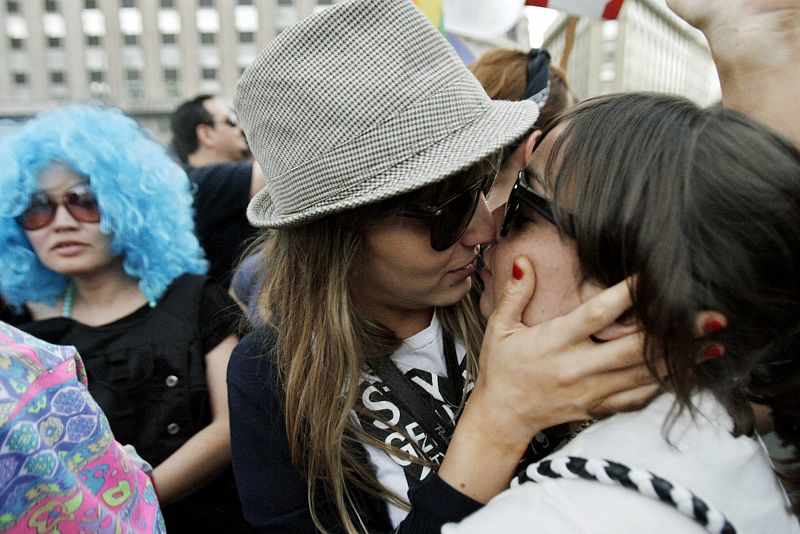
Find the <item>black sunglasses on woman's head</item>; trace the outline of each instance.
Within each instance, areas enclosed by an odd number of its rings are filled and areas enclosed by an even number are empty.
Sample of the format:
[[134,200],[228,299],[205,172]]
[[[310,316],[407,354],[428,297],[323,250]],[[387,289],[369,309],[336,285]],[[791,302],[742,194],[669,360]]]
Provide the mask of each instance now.
[[[553,201],[535,191],[531,186],[528,180],[528,170],[523,168],[519,173],[508,199],[502,224],[500,230],[501,237],[506,236],[519,210],[521,202],[533,209],[552,224],[558,226],[555,214]],[[572,214],[567,213],[565,223],[563,227],[564,232],[572,238],[575,234],[575,220]]]
[[485,178],[457,194],[451,197],[438,206],[409,208],[400,212],[400,216],[429,220],[430,230],[431,247],[436,251],[443,251],[449,248],[459,240],[466,230],[476,210],[481,194],[488,195],[495,180],[495,173]]

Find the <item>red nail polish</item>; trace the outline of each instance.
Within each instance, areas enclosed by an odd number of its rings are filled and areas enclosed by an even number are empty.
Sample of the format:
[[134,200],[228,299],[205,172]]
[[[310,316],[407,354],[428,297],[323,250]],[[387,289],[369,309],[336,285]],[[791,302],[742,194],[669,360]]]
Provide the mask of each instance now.
[[706,320],[703,324],[703,328],[705,333],[711,333],[716,332],[724,328],[724,324],[718,319],[713,318]]
[[723,351],[719,344],[713,344],[708,346],[703,350],[702,355],[705,359],[715,359],[720,357],[723,355]]
[[524,274],[521,268],[519,268],[514,262],[513,266],[512,275],[515,280],[520,280],[523,278]]

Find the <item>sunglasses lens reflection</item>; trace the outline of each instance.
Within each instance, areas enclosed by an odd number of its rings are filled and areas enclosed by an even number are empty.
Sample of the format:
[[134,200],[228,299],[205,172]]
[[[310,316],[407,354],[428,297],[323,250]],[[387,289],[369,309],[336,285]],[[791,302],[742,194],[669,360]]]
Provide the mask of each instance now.
[[438,251],[445,250],[454,244],[462,236],[469,224],[474,214],[481,189],[473,188],[453,199],[441,208],[434,222],[433,232],[436,237],[432,243],[434,249]]
[[[21,227],[27,230],[38,230],[50,224],[54,220],[59,204],[43,193],[33,194],[27,209],[15,219]],[[86,187],[80,187],[65,194],[62,201],[69,214],[78,222],[96,223],[100,221],[100,211],[96,199],[90,189]]]
[[99,222],[100,216],[99,207],[94,196],[89,190],[79,192],[72,192],[67,195],[65,199],[65,206],[72,216],[77,220],[81,222],[88,222],[92,223]]
[[55,212],[55,206],[53,206],[48,198],[42,198],[38,196],[32,198],[30,204],[24,213],[18,217],[18,221],[22,227],[28,230],[33,230],[41,228],[49,224],[53,219]]

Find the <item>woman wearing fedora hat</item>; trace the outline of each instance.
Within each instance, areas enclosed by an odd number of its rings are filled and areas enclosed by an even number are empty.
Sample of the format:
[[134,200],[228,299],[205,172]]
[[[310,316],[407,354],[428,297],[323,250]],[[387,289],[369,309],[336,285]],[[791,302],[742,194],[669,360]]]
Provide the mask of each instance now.
[[480,245],[492,241],[496,232],[484,198],[499,167],[502,148],[530,134],[539,110],[534,102],[492,102],[442,37],[407,0],[355,0],[339,3],[281,33],[243,74],[234,100],[254,153],[271,180],[253,200],[247,213],[253,224],[272,229],[261,252],[268,275],[258,299],[259,314],[271,325],[244,338],[232,357],[228,375],[233,464],[247,519],[265,531],[435,531],[445,522],[463,518],[505,487],[531,442],[539,455],[553,447],[554,437],[539,431],[595,413],[639,405],[654,394],[653,379],[641,361],[642,344],[637,334],[595,345],[589,338],[631,305],[625,286],[613,288],[564,317],[532,329],[523,328],[518,316],[533,290],[532,276],[509,292],[487,334],[493,341],[481,347],[485,325],[470,294]]

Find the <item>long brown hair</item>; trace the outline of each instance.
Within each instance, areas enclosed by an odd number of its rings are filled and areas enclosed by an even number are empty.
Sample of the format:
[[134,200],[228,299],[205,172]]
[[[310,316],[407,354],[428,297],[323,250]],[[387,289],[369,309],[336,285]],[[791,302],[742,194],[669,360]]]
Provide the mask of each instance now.
[[[675,415],[682,409],[693,410],[691,395],[698,390],[712,391],[732,416],[737,434],[752,432],[754,419],[749,400],[770,406],[778,435],[789,445],[800,446],[800,151],[774,131],[735,111],[721,108],[701,109],[683,98],[652,94],[624,94],[591,99],[573,109],[563,118],[564,130],[554,142],[543,179],[557,204],[575,213],[573,229],[583,276],[609,286],[636,272],[634,313],[646,331],[646,354],[652,367],[657,358],[664,359],[670,372],[662,382],[678,399]],[[698,340],[693,332],[695,315],[702,310],[719,310],[727,319],[727,328]],[[723,343],[726,352],[722,358],[698,362],[697,356],[707,342]],[[792,490],[800,489],[799,473],[788,473],[784,479]],[[556,213],[561,227],[568,222],[564,211]]]
[[[431,465],[424,457],[415,458],[371,437],[354,420],[351,414],[356,405],[359,382],[368,356],[389,356],[402,342],[388,328],[371,320],[358,310],[354,298],[354,264],[365,249],[365,234],[372,224],[395,214],[437,188],[430,187],[388,201],[332,215],[298,227],[272,231],[264,242],[267,276],[258,301],[260,314],[278,329],[276,363],[285,393],[285,421],[293,462],[306,476],[310,511],[317,528],[325,530],[316,513],[314,496],[323,493],[331,497],[345,531],[362,531],[366,529],[353,504],[352,491],[358,489],[401,507],[408,507],[404,501],[381,486],[364,460],[359,443],[368,443],[401,458]],[[465,344],[467,353],[469,378],[474,378],[485,325],[473,294],[458,303],[437,310],[443,329]],[[470,183],[495,170],[499,163],[498,153],[446,181]]]

